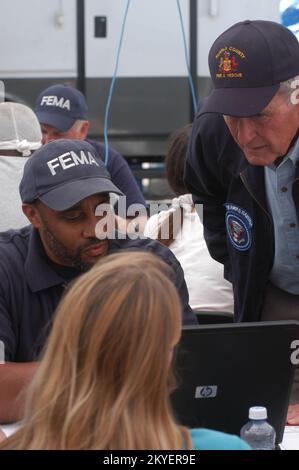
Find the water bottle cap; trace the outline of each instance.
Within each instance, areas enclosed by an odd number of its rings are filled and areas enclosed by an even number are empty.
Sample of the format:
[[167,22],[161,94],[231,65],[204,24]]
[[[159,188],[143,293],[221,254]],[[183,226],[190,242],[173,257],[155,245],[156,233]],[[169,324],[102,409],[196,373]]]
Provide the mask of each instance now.
[[258,420],[263,420],[267,419],[267,410],[265,407],[261,407],[257,406],[255,407],[251,407],[249,410],[249,419]]

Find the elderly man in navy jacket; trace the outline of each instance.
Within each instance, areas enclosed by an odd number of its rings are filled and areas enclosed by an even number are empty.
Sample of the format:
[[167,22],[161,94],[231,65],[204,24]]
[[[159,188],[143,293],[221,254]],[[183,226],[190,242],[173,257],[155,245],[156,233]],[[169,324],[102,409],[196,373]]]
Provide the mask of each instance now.
[[[235,317],[237,321],[299,320],[299,136],[298,132],[299,122],[298,76],[299,72],[299,46],[297,38],[287,29],[280,24],[268,21],[246,21],[234,25],[217,38],[210,51],[209,60],[210,70],[215,89],[202,105],[194,123],[186,169],[186,182],[196,201],[203,203],[205,238],[212,257],[224,265],[225,277],[233,283],[234,289]],[[297,372],[292,393],[292,403],[299,403],[299,375]],[[299,424],[299,405],[297,419]]]

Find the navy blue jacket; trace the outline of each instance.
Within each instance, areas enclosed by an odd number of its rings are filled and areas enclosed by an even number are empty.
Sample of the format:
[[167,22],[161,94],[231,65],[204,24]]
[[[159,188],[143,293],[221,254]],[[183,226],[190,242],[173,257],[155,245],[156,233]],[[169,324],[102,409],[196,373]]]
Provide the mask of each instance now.
[[[62,277],[54,270],[45,253],[37,231],[31,226],[27,226],[19,230],[10,230],[0,234],[0,339],[5,345],[5,361],[28,362],[35,360],[44,344],[53,320],[53,315],[68,281]],[[126,239],[109,241],[109,253],[122,250],[135,249],[150,251],[157,255],[172,267],[173,281],[177,288],[183,307],[183,323],[188,324],[196,324],[196,320],[188,302],[188,293],[181,266],[171,252],[161,244],[152,240],[144,238],[135,240]]]
[[[243,153],[234,141],[221,115],[207,114],[195,119],[186,163],[185,178],[186,185],[194,196],[195,202],[204,204],[204,233],[208,248],[212,257],[223,264],[225,277],[234,284],[235,321],[259,321],[263,306],[266,287],[274,260],[274,230],[273,221],[267,203],[264,179],[264,167],[248,165]],[[293,197],[299,219],[299,172],[297,167],[296,178],[293,188]]]

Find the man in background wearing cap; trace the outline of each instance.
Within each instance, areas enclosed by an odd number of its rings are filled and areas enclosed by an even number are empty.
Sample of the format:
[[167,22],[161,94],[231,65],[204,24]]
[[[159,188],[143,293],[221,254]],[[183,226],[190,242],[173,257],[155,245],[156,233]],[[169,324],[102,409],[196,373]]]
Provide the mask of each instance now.
[[24,165],[32,153],[41,146],[41,141],[42,137],[39,123],[33,111],[25,105],[17,103],[6,102],[0,104],[0,232],[13,228],[21,228],[28,222],[21,209],[21,202],[19,194],[19,184],[22,178]]
[[[40,94],[36,100],[35,111],[41,125],[44,144],[56,139],[80,139],[89,141],[94,147],[99,157],[104,161],[105,157],[105,146],[93,140],[87,139],[89,129],[88,112],[87,104],[84,95],[78,90],[70,86],[57,84],[49,87]],[[145,212],[146,203],[126,160],[117,152],[109,147],[107,168],[111,176],[112,181],[122,192],[126,197],[126,203],[125,205],[127,209],[135,204],[139,205],[141,209]],[[134,216],[127,216],[119,213],[118,221],[123,228],[122,220],[127,219],[128,224]],[[146,221],[146,216],[140,217],[136,220],[140,225],[140,232]]]
[[188,293],[181,266],[169,249],[157,242],[146,238],[139,238],[132,240],[127,236],[119,237],[111,230],[102,238],[103,233],[99,233],[98,223],[103,221],[98,210],[104,203],[106,212],[110,194],[122,194],[112,182],[102,162],[97,159],[93,148],[89,143],[78,140],[58,140],[42,147],[27,161],[20,187],[20,193],[23,204],[23,211],[32,224],[20,230],[4,232],[0,236],[0,340],[6,364],[0,365],[0,422],[13,421],[17,419],[16,398],[21,390],[30,380],[36,368],[35,361],[45,341],[53,316],[54,311],[67,284],[82,273],[90,268],[104,255],[126,249],[138,249],[153,252],[170,266],[170,275],[177,288],[182,302],[183,320],[185,324],[196,324],[196,320],[188,302]]
[[[236,321],[299,320],[299,137],[298,131],[299,117],[298,82],[296,78],[299,74],[299,45],[295,36],[287,29],[277,23],[266,21],[246,21],[232,26],[217,39],[210,50],[209,63],[214,90],[202,104],[194,123],[185,173],[186,182],[196,201],[204,204],[204,216],[205,238],[211,254],[216,260],[224,264],[225,277],[233,283]],[[299,403],[299,378],[297,373],[292,394],[292,403]],[[293,411],[292,424],[299,423],[299,405]]]

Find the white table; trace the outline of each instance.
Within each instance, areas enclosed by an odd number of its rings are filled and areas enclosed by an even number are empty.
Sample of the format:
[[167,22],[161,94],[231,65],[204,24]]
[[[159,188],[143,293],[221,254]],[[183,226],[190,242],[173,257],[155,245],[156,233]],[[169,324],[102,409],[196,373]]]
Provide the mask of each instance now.
[[[286,426],[283,441],[281,445],[282,450],[299,450],[299,426]],[[0,426],[4,433],[8,436],[15,432],[19,427],[19,423],[15,423],[13,424]]]

